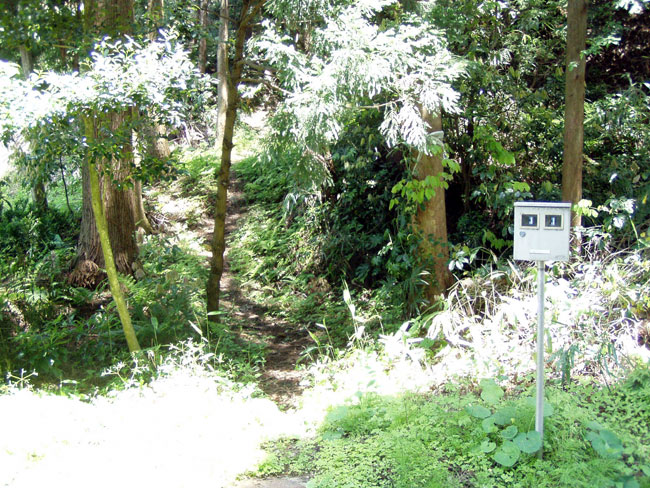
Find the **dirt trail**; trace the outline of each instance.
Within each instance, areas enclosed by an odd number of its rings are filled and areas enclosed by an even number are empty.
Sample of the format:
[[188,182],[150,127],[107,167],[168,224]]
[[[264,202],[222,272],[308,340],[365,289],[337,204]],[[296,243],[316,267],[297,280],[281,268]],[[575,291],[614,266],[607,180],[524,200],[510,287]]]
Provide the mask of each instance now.
[[[247,215],[247,203],[244,191],[244,181],[237,175],[236,164],[233,165],[228,195],[226,222],[226,246],[224,271],[221,282],[222,297],[221,305],[224,310],[229,310],[241,325],[241,335],[247,339],[265,344],[267,348],[266,359],[259,386],[266,395],[281,408],[297,408],[299,398],[303,390],[301,384],[304,374],[296,369],[301,353],[311,342],[306,332],[276,317],[270,316],[268,308],[250,300],[247,296],[246,290],[232,274],[228,252],[232,244],[231,236],[239,224]],[[267,479],[245,479],[235,484],[232,488],[305,488],[308,479],[280,477]],[[233,163],[238,162],[248,155],[240,154],[235,146],[233,153]]]
[[[222,295],[221,301],[223,309],[229,312],[241,326],[241,334],[245,339],[264,344],[267,349],[265,365],[260,380],[260,387],[280,408],[295,408],[303,389],[300,384],[304,375],[296,367],[301,354],[311,341],[306,331],[270,314],[268,308],[249,299],[246,290],[232,274],[228,254],[232,241],[231,237],[247,214],[247,203],[244,191],[244,182],[237,174],[236,163],[252,154],[238,150],[237,144],[233,150],[233,165],[228,193],[226,225],[226,247],[224,272],[221,283]],[[254,119],[245,121],[257,131],[263,130],[264,119]],[[207,244],[212,235],[212,227],[203,234]]]

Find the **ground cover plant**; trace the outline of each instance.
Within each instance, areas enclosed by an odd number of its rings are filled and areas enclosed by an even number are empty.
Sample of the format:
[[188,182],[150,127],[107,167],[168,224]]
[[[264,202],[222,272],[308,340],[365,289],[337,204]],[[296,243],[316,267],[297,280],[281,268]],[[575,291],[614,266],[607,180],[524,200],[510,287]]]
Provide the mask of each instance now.
[[[632,373],[629,379],[608,390],[588,381],[565,388],[554,384],[547,389],[548,406],[543,459],[536,457],[540,439],[521,433],[534,428],[534,405],[527,401],[535,387],[527,381],[494,397],[496,382],[484,379],[480,392],[469,385],[444,387],[434,393],[384,396],[374,393],[358,394],[355,402],[332,407],[321,426],[317,437],[308,441],[296,440],[276,444],[269,459],[258,468],[264,473],[271,471],[311,472],[313,477],[308,486],[319,487],[429,487],[456,486],[460,487],[501,486],[649,486],[647,414],[630,422],[619,417],[617,411],[643,408],[648,395],[648,371],[645,365]],[[487,407],[497,411],[489,417],[480,408],[490,411]]]

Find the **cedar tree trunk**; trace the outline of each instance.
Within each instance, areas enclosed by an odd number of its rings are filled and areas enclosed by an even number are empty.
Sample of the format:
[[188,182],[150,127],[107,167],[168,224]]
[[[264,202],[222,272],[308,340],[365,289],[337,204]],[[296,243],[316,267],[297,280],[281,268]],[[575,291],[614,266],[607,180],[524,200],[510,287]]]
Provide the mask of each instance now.
[[[583,129],[584,115],[585,80],[586,58],[581,54],[586,45],[587,21],[587,2],[583,0],[569,0],[567,17],[568,23],[567,37],[566,98],[564,142],[564,155],[562,171],[562,200],[577,204],[582,198],[583,146],[584,133]],[[573,212],[572,219],[572,226],[581,226],[581,217]]]
[[[111,134],[119,139],[122,150],[109,161],[86,161],[86,165],[93,164],[112,169],[105,175],[100,175],[100,187],[110,242],[117,271],[124,274],[131,274],[137,255],[137,246],[134,238],[136,217],[134,192],[132,187],[119,185],[129,182],[133,155],[130,130],[124,127],[126,121],[132,115],[130,109],[118,113],[98,114],[94,117],[88,117],[84,120],[86,136],[91,143],[102,131]],[[83,204],[81,228],[77,249],[77,257],[75,267],[68,278],[70,282],[79,286],[94,287],[105,277],[101,269],[106,265],[100,242],[92,206],[89,167],[82,169]],[[94,1],[90,0],[84,4],[84,27],[88,33],[106,33],[115,37],[133,32],[133,0]]]
[[[425,291],[425,296],[430,304],[434,303],[436,296],[444,294],[454,280],[448,268],[449,253],[448,249],[445,196],[445,191],[443,187],[436,187],[434,196],[430,199],[425,201],[419,208],[415,216],[415,225],[423,240],[421,244],[422,262],[431,263],[429,284]],[[416,179],[423,180],[428,176],[439,177],[444,171],[441,153],[437,155],[429,155],[422,153],[417,154]],[[442,120],[441,115],[431,115],[425,109],[421,108],[423,118],[428,125],[431,132],[437,132],[442,130]]]
[[130,352],[140,351],[140,346],[132,324],[128,310],[127,304],[118,279],[118,275],[111,246],[111,241],[100,188],[100,178],[94,163],[86,163],[89,176],[91,191],[91,201],[100,240],[108,278],[110,290],[116,305],[127,343]]

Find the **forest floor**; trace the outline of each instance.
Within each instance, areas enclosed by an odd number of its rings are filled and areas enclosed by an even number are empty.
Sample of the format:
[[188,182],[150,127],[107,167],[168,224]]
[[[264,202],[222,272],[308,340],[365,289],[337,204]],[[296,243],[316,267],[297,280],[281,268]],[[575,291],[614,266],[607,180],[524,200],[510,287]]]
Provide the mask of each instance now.
[[[271,316],[267,307],[248,299],[246,289],[232,273],[228,253],[231,245],[226,245],[225,266],[221,282],[222,291],[221,306],[240,325],[240,336],[245,340],[266,345],[266,350],[264,367],[257,386],[281,409],[298,409],[300,396],[303,390],[304,371],[296,369],[302,353],[312,342],[305,330],[280,318]],[[247,204],[244,192],[244,182],[238,177],[236,164],[251,154],[245,151],[241,153],[236,146],[233,150],[233,166],[228,194],[226,225],[226,236],[227,242],[237,228],[238,222],[245,218],[247,213]],[[266,479],[248,478],[235,483],[232,488],[301,488],[306,486],[307,479],[291,477],[275,477]],[[200,231],[205,246],[209,245],[212,238],[213,216],[208,210],[201,222],[208,225]],[[264,119],[250,118],[246,121],[254,130],[263,130]]]

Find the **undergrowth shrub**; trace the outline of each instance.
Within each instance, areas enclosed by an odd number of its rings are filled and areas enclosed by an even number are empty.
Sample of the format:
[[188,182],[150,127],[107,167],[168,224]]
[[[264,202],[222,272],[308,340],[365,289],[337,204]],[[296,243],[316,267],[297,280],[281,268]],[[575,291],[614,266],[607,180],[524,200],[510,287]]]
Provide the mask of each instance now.
[[[645,361],[650,360],[644,324],[649,314],[650,263],[644,250],[611,253],[585,248],[591,260],[577,258],[567,263],[553,263],[547,267],[545,291],[546,352],[552,366],[551,373],[567,382],[578,375],[595,375],[604,380],[611,380],[626,372],[637,357]],[[422,315],[414,321],[406,336],[417,342],[427,351],[433,351],[433,369],[445,377],[453,373],[458,374],[492,376],[505,374],[511,376],[531,368],[535,344],[537,316],[536,268],[499,262],[460,279],[450,290],[442,311]]]
[[18,199],[9,206],[5,206],[0,215],[0,268],[7,273],[15,271],[15,265],[26,266],[38,260],[45,252],[66,246],[66,244],[74,241],[79,225],[78,217],[52,207],[45,213],[39,213],[27,199]]

